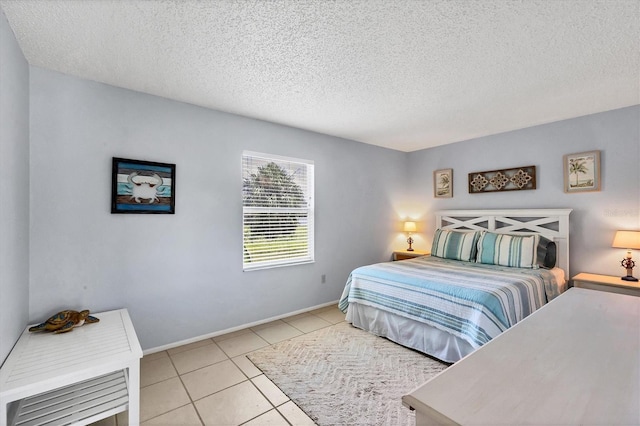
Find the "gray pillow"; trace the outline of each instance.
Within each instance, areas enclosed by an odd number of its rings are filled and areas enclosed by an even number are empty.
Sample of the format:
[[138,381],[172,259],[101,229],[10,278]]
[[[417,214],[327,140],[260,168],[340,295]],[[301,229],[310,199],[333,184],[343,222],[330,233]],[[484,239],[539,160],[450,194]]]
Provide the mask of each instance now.
[[537,248],[537,263],[539,267],[549,269],[556,267],[556,259],[557,247],[555,242],[544,237],[540,236],[539,242]]

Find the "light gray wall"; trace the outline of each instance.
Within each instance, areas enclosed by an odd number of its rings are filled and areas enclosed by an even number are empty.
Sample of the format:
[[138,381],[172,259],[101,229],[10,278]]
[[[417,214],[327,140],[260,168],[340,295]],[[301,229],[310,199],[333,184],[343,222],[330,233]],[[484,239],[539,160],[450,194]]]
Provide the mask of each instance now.
[[3,13],[0,12],[0,250],[0,323],[2,327],[0,333],[0,364],[2,363],[24,329],[28,318],[29,276],[29,113],[29,67]]
[[[627,108],[406,154],[210,110],[63,75],[27,65],[3,16],[0,20],[0,163],[2,204],[0,274],[2,332],[0,354],[3,360],[26,323],[37,321],[62,308],[89,308],[95,311],[124,307],[130,310],[144,348],[152,348],[321,304],[338,298],[348,274],[355,266],[389,259],[390,250],[407,246],[398,228],[403,217],[422,220],[415,248],[428,248],[433,227],[433,211],[445,208],[520,208],[567,207],[575,209],[571,219],[572,273],[583,271],[620,275],[623,271],[617,266],[623,253],[609,248],[615,229],[640,228],[639,106]],[[315,264],[242,273],[240,154],[245,149],[314,160],[316,167],[316,260]],[[111,215],[109,211],[112,156],[177,163],[177,215]],[[468,195],[466,173],[531,164],[538,166],[538,189],[534,191]],[[600,149],[602,151],[602,192],[565,195],[562,189],[562,154]],[[433,199],[432,171],[437,168],[454,168],[454,199]],[[327,274],[327,284],[320,284],[321,274]]]
[[[397,224],[395,204],[403,202],[408,154],[223,113],[31,67],[31,267],[30,320],[38,321],[63,308],[101,310],[128,307],[143,348],[151,348],[299,310],[338,299],[350,271],[356,266],[388,259]],[[241,154],[244,149],[315,161],[315,243],[316,263],[242,273]],[[116,157],[176,163],[176,215],[110,215],[111,157]],[[327,275],[327,282],[321,285],[321,274]]]
[[[411,153],[409,160],[411,190],[415,197],[411,208],[412,214],[424,220],[423,233],[418,237],[424,245],[429,245],[434,226],[433,212],[440,209],[463,208],[571,208],[570,224],[570,260],[571,274],[586,272],[616,275],[626,274],[618,264],[625,254],[624,250],[610,248],[616,229],[640,229],[640,106],[626,108],[543,125]],[[537,189],[519,192],[468,194],[468,173],[528,165],[537,165]],[[592,150],[601,150],[602,188],[601,192],[575,193],[563,193],[562,155]],[[449,199],[433,198],[433,170],[451,167],[454,171],[454,197]],[[636,262],[640,257],[640,253],[636,253]]]

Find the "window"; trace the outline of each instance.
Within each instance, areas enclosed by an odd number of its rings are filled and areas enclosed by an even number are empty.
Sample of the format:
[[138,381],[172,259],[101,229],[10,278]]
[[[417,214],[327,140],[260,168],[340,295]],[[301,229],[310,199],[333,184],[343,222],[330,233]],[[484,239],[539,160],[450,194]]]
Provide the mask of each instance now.
[[314,164],[310,161],[244,151],[242,158],[243,188],[243,269],[247,270],[311,262],[314,260],[314,206],[313,202],[314,182]]

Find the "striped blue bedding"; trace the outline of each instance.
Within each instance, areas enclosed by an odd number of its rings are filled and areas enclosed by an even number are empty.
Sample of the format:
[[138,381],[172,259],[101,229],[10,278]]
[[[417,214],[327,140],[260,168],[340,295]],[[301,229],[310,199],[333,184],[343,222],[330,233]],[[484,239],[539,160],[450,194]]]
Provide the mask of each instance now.
[[517,268],[482,264],[426,256],[408,260],[376,264],[357,268],[350,274],[339,303],[339,308],[346,313],[349,303],[357,303],[369,306],[424,323],[450,333],[468,342],[475,348],[480,347],[557,296],[559,292],[554,276],[548,270]]

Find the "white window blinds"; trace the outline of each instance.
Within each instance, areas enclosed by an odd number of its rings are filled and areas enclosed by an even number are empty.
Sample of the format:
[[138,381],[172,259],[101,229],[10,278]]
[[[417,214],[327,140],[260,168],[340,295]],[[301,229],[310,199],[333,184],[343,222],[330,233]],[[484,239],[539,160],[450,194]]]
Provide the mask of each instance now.
[[314,261],[314,207],[313,202],[314,182],[314,167],[311,161],[276,156],[244,151],[242,158],[243,188],[243,269],[247,270],[309,262]]

